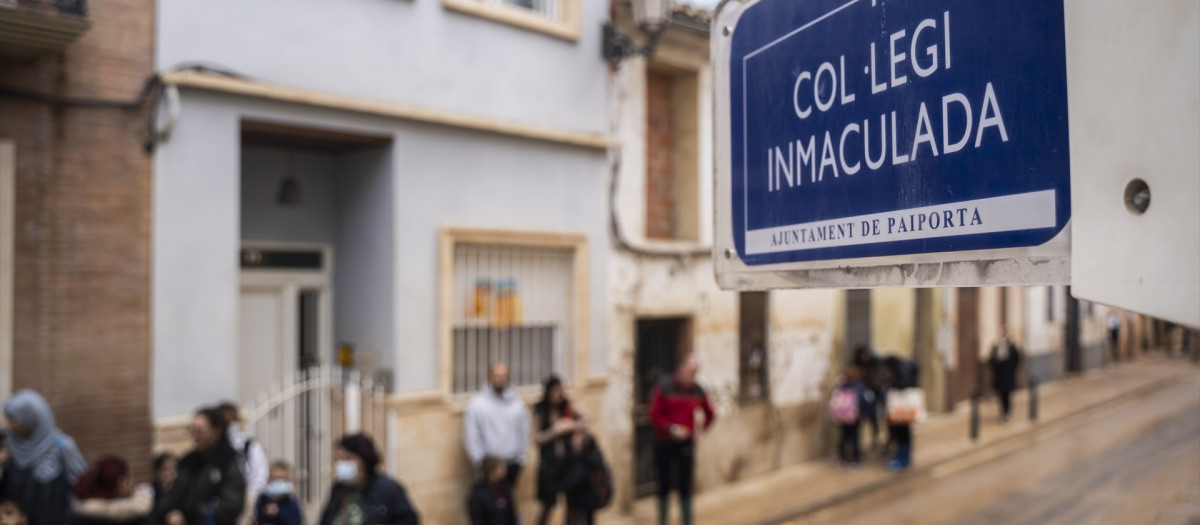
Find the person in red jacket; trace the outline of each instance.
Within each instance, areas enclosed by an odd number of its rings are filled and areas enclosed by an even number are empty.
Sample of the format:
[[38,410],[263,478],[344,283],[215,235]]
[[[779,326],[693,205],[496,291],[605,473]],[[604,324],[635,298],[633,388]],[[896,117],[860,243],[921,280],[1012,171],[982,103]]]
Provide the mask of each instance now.
[[659,525],[665,525],[668,521],[668,501],[674,475],[679,495],[683,525],[692,525],[691,491],[695,454],[695,438],[697,431],[696,410],[702,410],[704,415],[703,431],[713,424],[715,415],[706,393],[695,381],[699,366],[695,358],[689,357],[683,361],[674,375],[666,378],[651,393],[650,415],[655,435],[654,451],[658,476]]

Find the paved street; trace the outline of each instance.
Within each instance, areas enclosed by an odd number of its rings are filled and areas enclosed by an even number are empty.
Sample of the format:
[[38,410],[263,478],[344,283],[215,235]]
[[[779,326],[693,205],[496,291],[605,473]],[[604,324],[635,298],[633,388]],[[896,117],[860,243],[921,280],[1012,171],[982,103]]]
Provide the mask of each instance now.
[[1188,374],[1168,388],[1145,394],[1115,407],[1046,426],[1024,436],[905,477],[902,482],[792,522],[788,525],[903,523],[926,524],[1200,524],[1200,375]]

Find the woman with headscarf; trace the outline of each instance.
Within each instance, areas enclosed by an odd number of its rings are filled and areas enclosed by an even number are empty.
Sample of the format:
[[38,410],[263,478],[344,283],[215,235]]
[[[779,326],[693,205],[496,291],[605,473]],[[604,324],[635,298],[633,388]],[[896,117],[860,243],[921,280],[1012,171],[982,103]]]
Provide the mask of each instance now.
[[58,429],[52,410],[41,395],[31,390],[21,390],[13,395],[4,405],[4,416],[10,431],[6,440],[8,460],[2,467],[4,476],[0,481],[0,500],[7,499],[17,502],[29,517],[28,525],[61,525],[69,519],[72,500],[71,489],[87,466],[73,440]]

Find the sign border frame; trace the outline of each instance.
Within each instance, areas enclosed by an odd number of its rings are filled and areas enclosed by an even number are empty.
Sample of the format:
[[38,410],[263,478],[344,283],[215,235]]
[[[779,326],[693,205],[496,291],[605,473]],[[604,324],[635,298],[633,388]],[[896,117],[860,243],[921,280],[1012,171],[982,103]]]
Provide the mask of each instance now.
[[[722,0],[714,11],[710,34],[713,107],[713,250],[714,272],[718,285],[726,290],[749,290],[827,288],[948,287],[1027,285],[1066,285],[1071,283],[1071,234],[1073,215],[1055,237],[1039,246],[910,254],[769,264],[750,266],[742,261],[734,240],[732,213],[732,144],[730,70],[732,38],[742,14],[762,0]],[[838,11],[862,0],[850,0],[832,12]]]

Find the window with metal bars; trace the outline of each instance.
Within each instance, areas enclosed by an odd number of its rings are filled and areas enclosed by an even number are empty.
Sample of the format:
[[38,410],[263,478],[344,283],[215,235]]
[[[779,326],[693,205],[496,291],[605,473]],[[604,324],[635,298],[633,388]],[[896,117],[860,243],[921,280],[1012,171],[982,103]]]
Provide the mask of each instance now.
[[573,351],[575,297],[572,249],[459,243],[454,246],[453,307],[451,330],[453,365],[452,386],[455,393],[476,391],[486,384],[488,368],[491,363],[501,362],[509,365],[511,386],[518,387],[539,385],[550,374],[562,374]]

